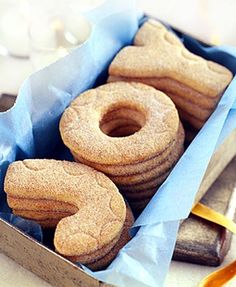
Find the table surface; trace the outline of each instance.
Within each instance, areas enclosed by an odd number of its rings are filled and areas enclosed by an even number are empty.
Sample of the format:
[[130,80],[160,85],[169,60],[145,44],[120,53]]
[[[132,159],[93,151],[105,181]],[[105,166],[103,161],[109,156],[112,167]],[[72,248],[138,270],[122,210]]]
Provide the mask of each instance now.
[[[182,29],[185,27],[184,19],[189,22],[187,26],[194,35],[207,41],[211,35],[206,30],[206,29],[199,31],[199,22],[203,20],[199,18],[198,21],[193,22],[193,15],[196,15],[196,7],[201,1],[194,0],[190,1],[182,0],[181,2],[174,0],[169,1],[159,0],[138,0],[139,4],[145,11]],[[0,253],[0,287],[7,287],[11,286],[18,287],[50,287],[50,285],[22,267],[4,255]],[[196,287],[200,280],[209,273],[213,272],[216,268],[172,261],[169,272],[167,276],[165,287]],[[236,257],[236,236],[234,236],[230,250],[224,261],[223,265],[233,261]],[[236,4],[234,1],[229,0],[227,1],[221,1],[224,5],[228,4],[231,9],[225,9],[225,18],[229,19],[229,13],[235,13],[231,6]],[[223,40],[226,43],[232,43],[232,36],[227,34]],[[184,7],[189,10],[186,17],[178,17],[183,11]],[[232,287],[236,285],[236,278],[226,285]],[[220,1],[216,0],[213,4],[220,9]],[[213,1],[206,1],[210,6]],[[189,2],[191,2],[191,7],[189,6]],[[190,21],[192,21],[192,26],[190,25]]]

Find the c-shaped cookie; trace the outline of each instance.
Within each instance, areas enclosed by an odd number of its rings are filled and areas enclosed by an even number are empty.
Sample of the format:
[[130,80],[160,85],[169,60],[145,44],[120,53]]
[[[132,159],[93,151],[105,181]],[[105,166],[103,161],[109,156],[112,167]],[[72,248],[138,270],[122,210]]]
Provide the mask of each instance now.
[[[54,238],[54,244],[57,252],[67,257],[73,257],[74,261],[78,261],[84,264],[88,264],[100,259],[112,249],[119,239],[124,225],[126,214],[126,208],[125,203],[117,188],[110,179],[103,174],[91,168],[81,164],[63,161],[49,160],[26,160],[14,162],[9,167],[5,179],[4,187],[7,194],[9,205],[12,206],[15,214],[27,208],[31,215],[30,219],[38,221],[39,213],[44,220],[57,220],[61,219],[57,225]],[[50,210],[46,209],[50,206]]]

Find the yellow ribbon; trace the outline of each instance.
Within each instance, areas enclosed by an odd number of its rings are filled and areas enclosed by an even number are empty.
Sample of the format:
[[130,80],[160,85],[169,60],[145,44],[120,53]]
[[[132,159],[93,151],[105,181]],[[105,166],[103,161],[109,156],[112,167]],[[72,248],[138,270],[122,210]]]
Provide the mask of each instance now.
[[232,221],[223,215],[204,205],[200,203],[199,203],[195,205],[191,212],[195,215],[196,215],[207,220],[215,223],[226,228],[231,231],[231,232],[236,234],[236,224]]
[[198,287],[220,287],[222,286],[231,280],[236,274],[236,261],[234,261],[234,262],[212,273],[204,278],[200,283]]
[[[200,203],[198,203],[193,207],[192,212],[193,214],[224,227],[236,234],[236,224],[232,221],[223,215],[204,205]],[[231,280],[235,275],[236,277],[236,261],[234,261],[234,262],[212,273],[204,278],[200,283],[198,287],[220,287]]]

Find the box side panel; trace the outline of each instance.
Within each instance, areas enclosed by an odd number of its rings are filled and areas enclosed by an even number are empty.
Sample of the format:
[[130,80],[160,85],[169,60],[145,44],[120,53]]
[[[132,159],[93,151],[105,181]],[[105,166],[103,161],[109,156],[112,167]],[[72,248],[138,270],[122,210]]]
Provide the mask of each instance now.
[[78,267],[63,258],[25,235],[7,223],[0,219],[0,251],[8,256],[27,269],[45,280],[54,286],[61,287],[91,287],[106,286],[88,275]]
[[204,177],[197,194],[195,200],[195,204],[200,201],[200,200],[218,177],[228,164],[233,158],[236,154],[236,144],[235,146],[236,138],[236,130],[234,130],[219,147],[213,155],[207,169]]

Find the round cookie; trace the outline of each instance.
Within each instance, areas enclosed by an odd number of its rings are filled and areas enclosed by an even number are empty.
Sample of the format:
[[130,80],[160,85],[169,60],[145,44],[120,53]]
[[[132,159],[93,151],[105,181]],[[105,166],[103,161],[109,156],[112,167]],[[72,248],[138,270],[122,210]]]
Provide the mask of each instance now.
[[120,190],[123,194],[126,194],[126,192],[130,193],[131,192],[136,192],[142,191],[146,189],[151,189],[156,187],[160,185],[168,176],[171,171],[171,169],[164,173],[163,175],[153,179],[150,181],[144,183],[129,185],[121,185],[119,186]]
[[175,141],[173,141],[169,147],[164,151],[160,154],[155,155],[149,159],[148,159],[131,164],[121,165],[102,165],[95,162],[90,161],[86,160],[80,156],[72,152],[74,159],[78,162],[80,162],[92,167],[103,172],[109,176],[121,176],[134,175],[140,173],[140,171],[144,172],[156,167],[157,164],[163,163],[172,150],[175,143]]
[[[176,109],[171,100],[164,94],[148,86],[138,83],[117,82],[104,85],[95,89],[85,92],[76,99],[65,112],[62,117],[60,123],[60,131],[64,142],[70,150],[77,162],[81,162],[105,173],[119,188],[123,195],[127,197],[132,206],[132,201],[136,201],[135,206],[141,206],[136,203],[138,199],[145,203],[146,199],[152,196],[157,188],[166,178],[177,161],[183,153],[183,146],[185,134]],[[145,189],[151,192],[145,193]]]
[[[87,160],[101,164],[114,164],[125,165],[145,160],[164,151],[175,138],[179,125],[179,120],[178,113],[172,101],[163,93],[143,84],[137,83],[132,83],[119,82],[104,85],[81,94],[66,110],[63,115],[60,122],[60,130],[63,141],[68,148],[75,154]],[[142,128],[132,135],[124,137],[112,137],[104,133],[101,129],[103,122],[116,119],[124,116]]]
[[132,164],[122,165],[102,165],[95,162],[88,161],[72,152],[74,159],[78,162],[80,162],[93,167],[98,170],[102,171],[103,172],[109,176],[125,176],[139,174],[141,170],[141,172],[149,171],[158,165],[163,163],[170,154],[174,152],[173,151],[177,146],[178,151],[178,147],[183,145],[184,140],[185,136],[184,130],[182,124],[180,123],[178,131],[176,138],[166,150],[165,150],[160,154],[158,154],[153,157],[143,161],[137,162]]
[[172,167],[173,167],[182,154],[183,152],[183,146],[184,136],[176,141],[176,145],[174,147],[172,151],[167,157],[164,162],[158,165],[154,166],[154,168],[150,170],[144,171],[143,172],[140,168],[140,172],[136,174],[132,175],[120,176],[110,176],[109,174],[109,178],[119,186],[122,185],[130,185],[142,183],[150,181],[157,177],[161,176],[165,173]]

